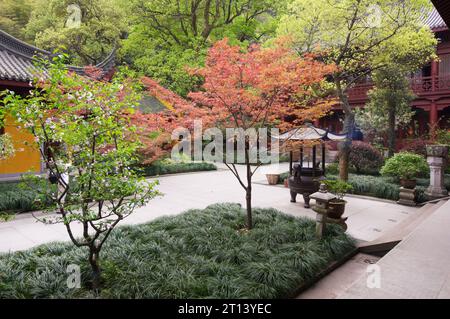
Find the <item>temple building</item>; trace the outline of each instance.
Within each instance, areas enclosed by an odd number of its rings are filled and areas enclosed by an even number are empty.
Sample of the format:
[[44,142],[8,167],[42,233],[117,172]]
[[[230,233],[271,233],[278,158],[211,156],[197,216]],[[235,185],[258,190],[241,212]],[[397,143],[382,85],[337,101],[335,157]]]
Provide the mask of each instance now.
[[[420,136],[422,136],[428,132],[431,127],[439,127],[445,129],[450,129],[450,33],[448,26],[450,23],[450,1],[444,0],[433,0],[434,8],[427,17],[425,21],[438,39],[437,54],[439,58],[433,61],[414,74],[410,80],[412,90],[416,96],[415,100],[411,104],[411,108],[415,111],[415,115],[409,129],[398,132],[400,138],[406,138],[414,132]],[[368,80],[354,86],[348,91],[349,101],[352,107],[363,107],[368,101],[368,91],[373,88],[373,84]],[[320,127],[327,128],[331,131],[339,132],[342,128],[343,111],[339,105],[336,105],[331,115],[323,118],[317,123]]]
[[[37,71],[35,64],[37,56],[50,58],[53,54],[25,43],[0,30],[0,91],[7,89],[13,91],[17,94],[25,95],[29,93],[31,81],[33,78],[33,74]],[[13,180],[18,178],[25,173],[42,173],[44,169],[41,159],[40,152],[31,134],[24,129],[19,127],[11,116],[5,115],[4,125],[0,130],[0,134],[8,133],[11,137],[13,141],[15,149],[15,154],[11,158],[4,160],[0,160],[0,180]],[[102,77],[106,79],[110,78],[114,72],[115,58],[115,54],[113,51],[107,58],[96,66],[102,71]],[[82,75],[85,68],[79,67],[68,66],[69,69]]]

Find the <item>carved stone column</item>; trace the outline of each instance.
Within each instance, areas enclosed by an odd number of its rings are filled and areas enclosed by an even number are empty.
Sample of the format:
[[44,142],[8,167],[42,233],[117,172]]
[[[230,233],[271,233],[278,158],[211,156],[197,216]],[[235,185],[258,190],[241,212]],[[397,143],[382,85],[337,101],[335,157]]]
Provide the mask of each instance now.
[[448,150],[448,146],[444,145],[427,145],[427,161],[430,167],[430,185],[427,189],[425,193],[430,199],[441,198],[447,196],[448,192],[444,185],[444,173],[445,167],[447,163]]

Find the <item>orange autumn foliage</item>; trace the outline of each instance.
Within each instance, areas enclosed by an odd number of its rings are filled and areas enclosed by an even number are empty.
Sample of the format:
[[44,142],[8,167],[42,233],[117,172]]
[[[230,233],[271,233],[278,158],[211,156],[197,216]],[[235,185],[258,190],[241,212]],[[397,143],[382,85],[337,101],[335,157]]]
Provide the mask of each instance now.
[[208,109],[208,114],[218,126],[249,128],[267,126],[275,126],[282,130],[286,130],[303,123],[306,119],[312,121],[323,116],[330,110],[334,100],[324,96],[326,83],[324,78],[336,70],[336,66],[324,64],[311,55],[301,57],[281,42],[275,48],[262,48],[254,44],[245,52],[240,47],[228,45],[227,38],[215,43],[208,53],[205,67],[193,70],[190,73],[204,77],[203,91],[191,92],[188,96],[196,103],[197,107]]
[[173,92],[161,86],[158,82],[147,77],[141,78],[146,92],[166,105],[167,109],[156,113],[144,114],[139,111],[132,115],[132,123],[136,125],[144,146],[142,150],[143,163],[149,163],[169,152],[173,144],[170,138],[171,132],[178,127],[192,129],[194,121],[201,119],[204,129],[212,126],[225,127],[240,127],[245,129],[255,127],[274,126],[283,131],[299,125],[308,120],[312,121],[326,115],[335,101],[327,95],[325,77],[336,70],[335,66],[324,64],[311,55],[301,57],[281,41],[275,48],[263,48],[254,44],[244,52],[240,47],[228,45],[227,38],[215,43],[208,53],[205,67],[189,70],[191,74],[200,76],[205,80],[200,91],[188,94],[189,99],[184,99]]
[[131,123],[137,127],[137,132],[143,146],[140,150],[140,154],[142,158],[142,164],[148,164],[170,153],[172,147],[175,142],[171,140],[171,133],[178,127],[184,127],[192,130],[194,119],[206,118],[207,110],[196,107],[194,104],[162,86],[156,81],[144,76],[141,80],[145,90],[144,94],[150,95],[166,106],[166,109],[153,113],[149,113],[145,114],[139,110],[135,113],[130,115]]

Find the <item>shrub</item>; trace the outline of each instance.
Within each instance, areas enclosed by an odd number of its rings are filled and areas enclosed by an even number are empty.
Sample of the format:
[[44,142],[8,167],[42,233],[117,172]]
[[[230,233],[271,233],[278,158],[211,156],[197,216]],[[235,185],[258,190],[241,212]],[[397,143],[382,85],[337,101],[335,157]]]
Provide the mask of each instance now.
[[372,196],[377,198],[393,200],[399,200],[399,185],[394,183],[387,179],[382,177],[369,176],[357,175],[351,175],[349,182],[353,187],[352,193],[359,195]]
[[5,182],[0,184],[0,212],[7,213],[18,213],[42,209],[51,204],[51,200],[42,195],[42,192],[40,188],[55,189],[55,186],[45,182],[25,188],[21,186],[21,182]]
[[442,129],[440,129],[436,131],[436,140],[439,144],[443,144],[448,145],[450,146],[450,131]]
[[407,152],[401,152],[403,153],[398,153],[386,161],[380,172],[384,176],[388,176],[396,178],[405,179],[412,179],[418,177],[426,176],[428,174],[429,168],[427,163],[423,156]]
[[400,150],[400,152],[407,152],[420,155],[426,158],[426,145],[429,144],[429,140],[419,139],[413,139],[415,140],[410,140],[406,141],[406,143]]
[[355,172],[358,174],[364,173],[371,174],[378,174],[379,170],[383,164],[383,157],[381,153],[377,149],[371,145],[367,143],[358,141],[353,141],[351,146],[351,150],[349,156],[349,165],[354,168]]
[[145,176],[155,176],[160,175],[181,173],[201,171],[207,171],[216,170],[217,168],[214,164],[210,163],[202,162],[178,162],[167,159],[163,160],[159,160],[154,162],[149,165],[142,166],[137,169]]
[[[364,175],[360,175],[350,174],[348,183],[353,186],[350,193],[357,195],[362,195],[391,200],[399,200],[399,185],[394,178],[388,177]],[[417,181],[416,194],[417,192],[416,201],[420,203],[428,200],[425,194],[425,190],[429,185],[429,179],[423,178],[419,178]],[[445,178],[445,187],[450,190],[450,176],[446,175]],[[329,175],[328,179],[337,179],[337,176]]]
[[339,173],[339,164],[337,163],[331,163],[326,166],[326,175],[330,174],[331,175],[338,175]]
[[[3,134],[0,134],[0,160],[4,160],[10,158],[15,154],[15,150],[13,142],[11,136],[7,133]],[[2,125],[2,123],[0,123],[0,128]]]
[[346,194],[347,193],[353,189],[352,185],[344,181],[337,179],[339,180],[327,180],[323,181],[327,187],[329,191],[335,195],[340,200],[342,200]]

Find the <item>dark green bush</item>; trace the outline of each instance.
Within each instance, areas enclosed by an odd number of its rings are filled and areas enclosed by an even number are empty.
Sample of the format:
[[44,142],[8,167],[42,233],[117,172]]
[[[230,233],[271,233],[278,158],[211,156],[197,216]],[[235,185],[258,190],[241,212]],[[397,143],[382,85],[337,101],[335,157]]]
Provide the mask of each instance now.
[[38,210],[50,204],[49,200],[42,197],[39,187],[55,188],[55,186],[45,182],[39,185],[31,185],[24,187],[23,182],[5,182],[0,184],[0,212],[9,213],[17,213]]
[[382,168],[380,172],[383,176],[389,176],[398,179],[410,179],[427,176],[429,172],[429,167],[424,157],[418,154],[411,153],[407,152],[402,152],[396,154],[392,157],[387,160],[385,164]]
[[426,159],[426,145],[430,143],[430,141],[425,139],[413,139],[415,140],[411,140],[405,141],[405,145],[400,149],[400,152],[407,152],[417,154],[422,156]]
[[389,179],[387,179],[380,177],[371,176],[355,175],[351,175],[349,182],[353,187],[352,193],[355,194],[362,195],[371,196],[384,199],[395,200],[399,200],[399,184],[391,183]]
[[137,169],[145,176],[153,176],[169,174],[181,173],[201,171],[207,171],[216,170],[217,168],[214,164],[210,163],[202,162],[175,162],[164,160],[156,161],[149,165],[141,166]]
[[378,174],[379,171],[384,162],[383,156],[376,148],[369,144],[364,142],[358,141],[353,141],[350,152],[349,157],[349,165],[353,167],[357,174],[365,173],[374,174]]
[[[214,204],[203,210],[194,209],[178,216],[161,218],[147,224],[121,227],[114,231],[102,251],[103,286],[100,297],[107,298],[288,298],[303,284],[312,280],[329,265],[354,249],[354,240],[347,236],[338,225],[329,225],[322,241],[315,238],[315,221],[307,218],[298,218],[283,214],[273,209],[254,209],[255,227],[249,232],[240,232],[241,227],[245,224],[245,212],[238,204]],[[52,243],[26,251],[0,255],[0,298],[88,298],[93,296],[86,288],[89,277],[89,266],[86,262],[85,250],[75,247],[69,243]],[[69,289],[67,285],[67,267],[70,263],[80,265],[82,274],[82,289]]]
[[331,163],[326,166],[326,174],[334,175],[338,175],[339,173],[339,164],[337,163]]
[[[389,177],[350,174],[349,179],[349,183],[354,187],[350,193],[357,195],[362,195],[391,200],[399,200],[399,185],[396,179]],[[428,200],[425,195],[425,191],[429,184],[429,179],[423,178],[419,178],[417,181],[417,185],[416,190],[417,194],[416,201],[420,203],[424,202]],[[445,185],[450,191],[450,175],[445,175]],[[337,179],[337,175],[327,175],[327,179]]]

